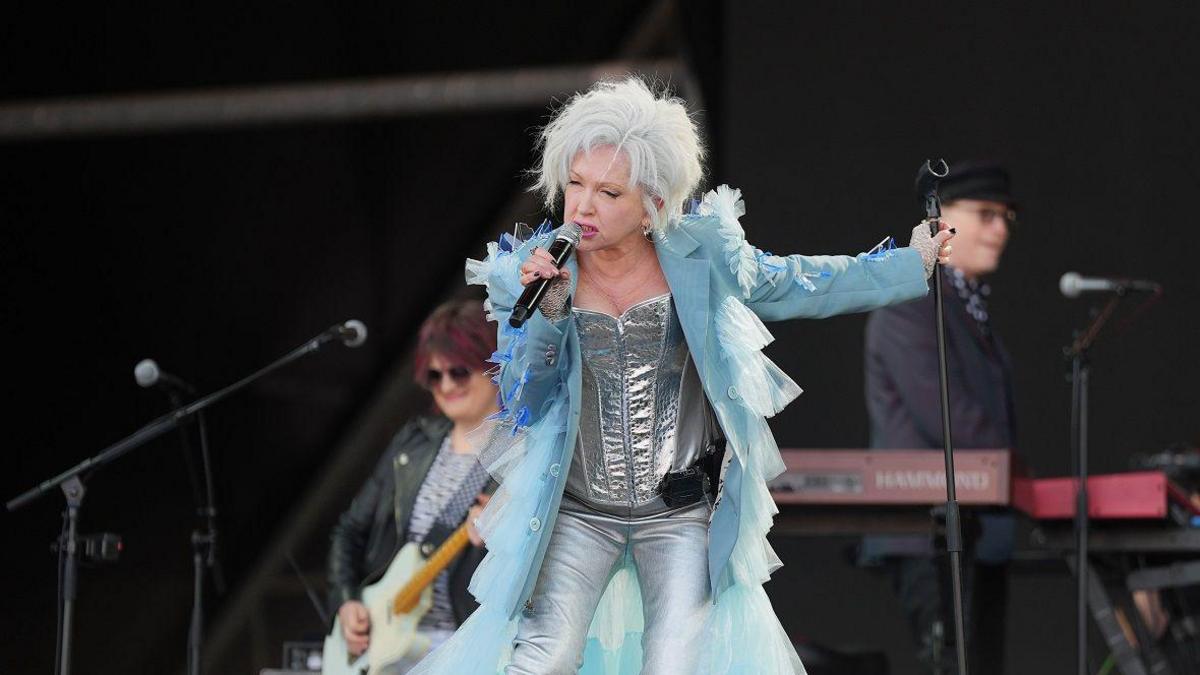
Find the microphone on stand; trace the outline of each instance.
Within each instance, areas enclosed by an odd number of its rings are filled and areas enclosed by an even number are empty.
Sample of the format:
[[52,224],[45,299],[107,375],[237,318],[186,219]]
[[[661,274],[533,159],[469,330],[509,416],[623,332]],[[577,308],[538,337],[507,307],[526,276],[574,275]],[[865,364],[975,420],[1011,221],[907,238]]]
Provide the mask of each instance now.
[[367,340],[368,334],[367,327],[360,320],[350,319],[341,324],[331,327],[326,333],[331,337],[339,340],[347,347],[352,348],[356,348],[362,345]]
[[1137,292],[1158,293],[1162,291],[1161,285],[1153,281],[1117,278],[1095,277],[1086,277],[1074,272],[1067,272],[1060,277],[1059,287],[1060,291],[1065,297],[1073,299],[1085,292],[1114,292],[1118,294],[1124,294],[1128,292]]
[[144,388],[160,387],[167,390],[190,395],[195,395],[195,389],[181,378],[161,370],[156,362],[152,359],[147,358],[137,363],[134,369],[134,374],[137,384]]
[[[509,320],[510,325],[515,328],[520,328],[531,315],[540,303],[552,279],[538,279],[526,286],[511,313]],[[578,244],[582,234],[580,226],[573,222],[568,222],[561,227],[556,238],[547,251],[553,259],[557,268],[561,269]]]
[[[80,476],[85,472],[93,472],[117,460],[135,449],[196,418],[200,432],[200,448],[205,464],[205,494],[199,513],[206,521],[204,531],[194,530],[192,539],[195,576],[192,617],[188,645],[188,673],[199,673],[201,669],[204,580],[203,567],[211,568],[219,590],[222,577],[214,552],[217,540],[216,519],[203,413],[208,408],[282,368],[321,349],[323,345],[336,339],[348,347],[358,347],[366,341],[367,329],[360,321],[351,320],[328,329],[285,355],[237,381],[184,406],[176,405],[174,410],[151,421],[133,433],[49,479],[41,482],[5,503],[5,508],[11,512],[52,491],[62,491],[67,501],[61,538],[64,553],[59,561],[59,598],[60,620],[57,630],[56,671],[69,672],[77,587],[79,548],[77,525],[85,490]],[[135,366],[135,380],[143,387],[162,386],[170,396],[179,396],[176,387],[191,389],[183,381],[163,372],[153,360],[145,359]]]

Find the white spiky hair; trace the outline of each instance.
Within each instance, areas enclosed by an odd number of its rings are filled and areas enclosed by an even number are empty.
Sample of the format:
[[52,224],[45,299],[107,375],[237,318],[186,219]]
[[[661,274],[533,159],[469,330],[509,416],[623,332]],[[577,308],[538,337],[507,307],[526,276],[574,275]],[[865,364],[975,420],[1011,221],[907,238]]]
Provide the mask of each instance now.
[[[531,171],[536,180],[531,189],[542,193],[547,208],[552,210],[565,189],[572,161],[579,152],[589,152],[596,147],[613,146],[629,159],[631,181],[643,188],[645,208],[655,228],[664,228],[682,214],[683,204],[694,192],[701,178],[704,149],[695,123],[682,101],[665,91],[657,93],[640,77],[630,76],[620,81],[600,81],[587,91],[576,94],[554,113],[550,122],[539,131],[538,144],[542,151],[540,167]],[[661,199],[662,209],[656,205],[655,198]]]

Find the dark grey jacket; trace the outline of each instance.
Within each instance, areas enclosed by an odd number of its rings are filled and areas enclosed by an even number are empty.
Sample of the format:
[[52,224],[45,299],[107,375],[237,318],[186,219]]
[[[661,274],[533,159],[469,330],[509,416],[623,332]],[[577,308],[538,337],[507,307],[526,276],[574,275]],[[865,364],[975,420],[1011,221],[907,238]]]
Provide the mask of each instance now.
[[[934,296],[932,292],[922,299],[873,311],[867,321],[865,367],[867,404],[870,420],[870,445],[874,448],[911,449],[942,448]],[[943,284],[952,434],[955,449],[1013,448],[1016,442],[1010,358],[998,336],[984,337],[949,281],[939,274]]]
[[[421,417],[405,425],[393,438],[369,479],[333,528],[328,562],[329,604],[333,613],[346,601],[361,599],[361,588],[379,579],[407,540],[407,530],[417,493],[452,425],[449,420],[439,417]],[[477,606],[467,589],[471,577],[484,554],[484,549],[471,546],[448,567],[451,578],[451,596],[456,620],[461,623]]]

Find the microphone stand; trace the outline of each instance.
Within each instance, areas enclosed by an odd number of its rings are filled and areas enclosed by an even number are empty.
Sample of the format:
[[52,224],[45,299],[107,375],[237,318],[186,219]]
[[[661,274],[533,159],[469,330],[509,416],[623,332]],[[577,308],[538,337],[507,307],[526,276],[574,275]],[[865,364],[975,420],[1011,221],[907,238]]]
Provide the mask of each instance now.
[[[205,569],[210,569],[218,595],[224,593],[225,585],[216,553],[217,535],[217,513],[213,492],[213,474],[211,465],[206,420],[202,410],[196,414],[202,470],[204,483],[202,491],[197,481],[189,436],[184,428],[180,427],[180,439],[191,481],[198,515],[203,521],[204,530],[194,527],[190,538],[193,562],[193,602],[189,628],[187,655],[187,675],[200,675],[203,638]],[[180,409],[183,404],[177,388],[167,386],[165,390],[173,410]],[[189,393],[195,393],[188,387]]]
[[[945,540],[950,564],[958,670],[961,675],[967,675],[968,671],[963,598],[962,593],[962,559],[963,545],[960,510],[956,497],[956,491],[949,403],[949,393],[942,283],[940,271],[935,260],[935,274],[934,283],[936,328],[939,372],[939,389],[943,438],[947,497],[945,507]],[[939,230],[940,209],[941,205],[937,190],[939,180],[949,175],[949,167],[942,158],[932,164],[928,159],[919,171],[918,190],[923,199],[927,218],[930,222],[931,234],[936,236]]]
[[198,505],[197,515],[204,519],[205,530],[194,529],[191,535],[193,554],[194,594],[188,645],[188,675],[200,675],[203,629],[204,568],[210,569],[217,594],[223,594],[225,590],[224,578],[217,554],[217,512],[213,492],[213,476],[208,445],[207,429],[203,412],[198,412],[197,417],[204,484],[203,502]]
[[[223,594],[224,586],[216,562],[216,511],[212,488],[212,473],[209,458],[206,420],[203,412],[197,412],[196,417],[200,446],[204,484],[202,489],[198,479],[192,452],[192,444],[186,427],[179,427],[180,443],[192,489],[198,517],[205,519],[206,530],[194,527],[190,538],[193,563],[193,601],[188,636],[186,660],[186,675],[200,675],[202,646],[205,567],[212,569],[218,592]],[[170,410],[176,410],[183,406],[181,391],[194,396],[196,391],[187,383],[179,379],[172,383],[166,383],[162,388],[170,404]]]
[[[1071,405],[1071,442],[1076,468],[1077,491],[1075,516],[1073,522],[1076,538],[1076,655],[1078,675],[1087,675],[1087,605],[1089,582],[1089,500],[1087,488],[1088,471],[1088,428],[1090,365],[1089,350],[1094,344],[1101,330],[1112,316],[1120,302],[1132,288],[1123,283],[1115,289],[1114,294],[1083,331],[1077,331],[1072,344],[1063,350],[1064,356],[1071,359],[1072,400]],[[1137,307],[1134,312],[1117,326],[1119,334],[1162,296],[1162,288],[1155,284],[1150,298]]]
[[[309,354],[317,351],[325,344],[339,338],[341,326],[335,326],[310,340],[274,362],[230,385],[153,420],[125,438],[53,477],[42,482],[7,502],[6,507],[11,513],[59,487],[66,497],[67,509],[64,513],[65,541],[59,541],[65,552],[59,590],[62,600],[56,659],[56,675],[68,675],[70,671],[70,657],[74,610],[78,573],[78,543],[76,527],[85,491],[81,475],[85,472],[99,469],[152,440],[176,428],[212,405],[271,373]],[[193,608],[194,621],[198,609]]]
[[1072,345],[1064,349],[1064,355],[1071,359],[1072,400],[1071,405],[1071,445],[1075,455],[1077,488],[1074,524],[1076,540],[1075,560],[1076,564],[1076,647],[1077,675],[1088,675],[1087,663],[1089,548],[1088,532],[1089,524],[1089,503],[1087,486],[1088,470],[1088,426],[1090,361],[1088,351],[1095,341],[1101,329],[1111,316],[1124,294],[1118,291],[1093,319],[1087,328],[1077,334]]

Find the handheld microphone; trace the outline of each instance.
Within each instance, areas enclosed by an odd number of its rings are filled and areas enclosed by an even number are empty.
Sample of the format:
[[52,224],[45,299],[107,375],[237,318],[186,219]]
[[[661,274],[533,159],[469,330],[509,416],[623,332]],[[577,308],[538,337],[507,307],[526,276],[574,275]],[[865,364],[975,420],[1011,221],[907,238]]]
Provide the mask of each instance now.
[[[531,315],[540,303],[552,279],[541,278],[531,283],[524,290],[513,309],[509,319],[510,325],[515,328],[520,328]],[[581,237],[581,229],[575,222],[567,222],[559,230],[556,238],[547,250],[553,259],[556,267],[560,269],[572,253],[578,244]]]
[[1120,294],[1124,294],[1128,292],[1141,292],[1156,293],[1161,292],[1162,288],[1159,284],[1153,281],[1116,278],[1094,277],[1085,277],[1075,272],[1066,272],[1060,279],[1059,285],[1060,291],[1065,297],[1073,299],[1085,292],[1114,292]]
[[134,369],[134,374],[137,384],[144,388],[161,387],[165,389],[192,395],[196,393],[193,387],[180,378],[161,370],[156,362],[152,359],[147,358],[137,363]]
[[368,333],[366,326],[360,320],[350,319],[341,324],[331,327],[327,332],[330,336],[340,340],[346,347],[353,348],[357,348],[367,341]]

